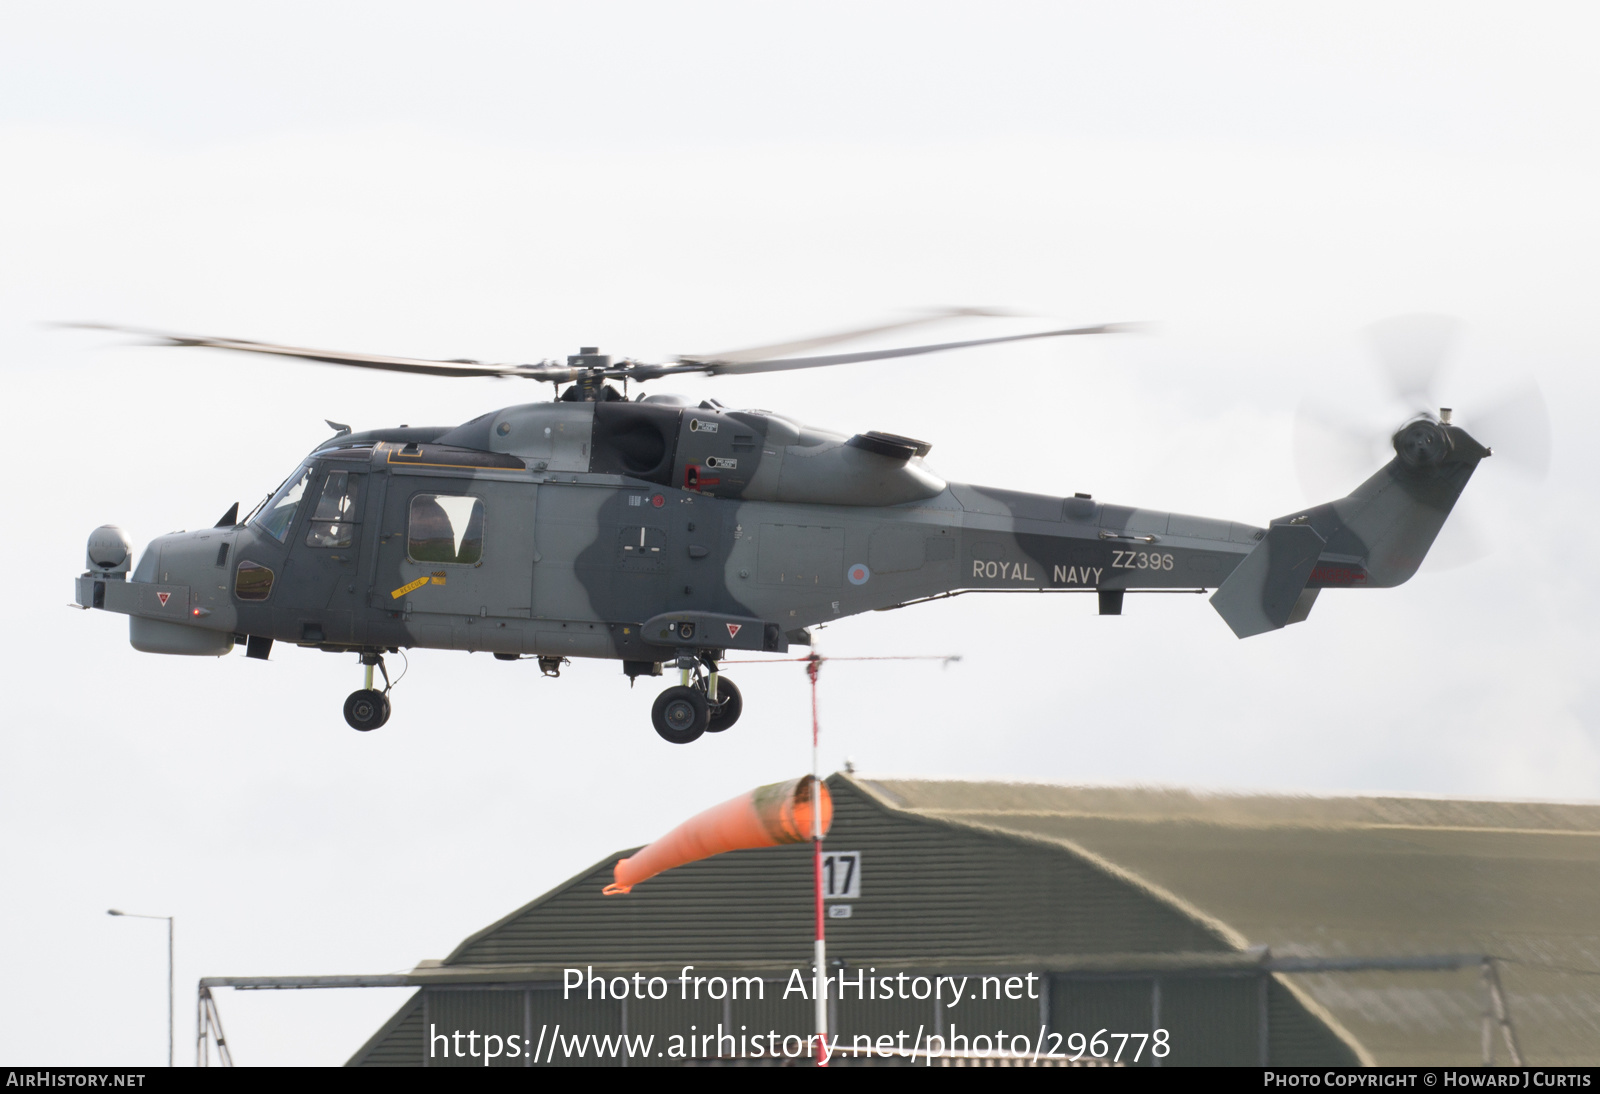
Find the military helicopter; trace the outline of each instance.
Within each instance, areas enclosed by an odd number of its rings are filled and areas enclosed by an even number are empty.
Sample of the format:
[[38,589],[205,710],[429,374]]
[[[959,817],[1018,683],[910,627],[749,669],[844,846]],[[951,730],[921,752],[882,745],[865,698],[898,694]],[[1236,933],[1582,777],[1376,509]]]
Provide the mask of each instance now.
[[357,656],[365,684],[345,701],[344,718],[358,731],[379,728],[391,714],[386,656],[408,647],[486,651],[503,660],[533,659],[551,677],[572,657],[615,659],[630,679],[680,673],[652,706],[655,732],[676,745],[731,728],[743,712],[739,688],[718,667],[729,651],[781,652],[810,642],[809,627],[854,615],[977,590],[1094,591],[1100,615],[1120,615],[1127,592],[1213,589],[1211,604],[1241,639],[1305,620],[1322,590],[1396,587],[1414,574],[1488,448],[1451,422],[1450,409],[1416,414],[1392,435],[1393,458],[1347,495],[1255,526],[1101,502],[1088,494],[1040,495],[946,481],[926,463],[929,442],[879,431],[832,433],[771,413],[663,394],[626,398],[627,385],[691,375],[722,376],[824,367],[1028,340],[1127,332],[1116,324],[831,355],[796,356],[835,342],[974,311],[964,310],[739,352],[682,357],[665,364],[613,359],[588,346],[562,363],[508,364],[382,356],[82,324],[149,336],[159,344],[291,357],[330,364],[450,377],[519,377],[553,384],[556,399],[495,409],[460,425],[353,430],[338,423],[271,495],[241,518],[236,502],[213,527],[156,537],[135,565],[128,535],[110,524],[92,533],[74,603],[129,616],[131,645],[148,653],[220,656],[243,644],[247,658],[267,659],[276,642]]

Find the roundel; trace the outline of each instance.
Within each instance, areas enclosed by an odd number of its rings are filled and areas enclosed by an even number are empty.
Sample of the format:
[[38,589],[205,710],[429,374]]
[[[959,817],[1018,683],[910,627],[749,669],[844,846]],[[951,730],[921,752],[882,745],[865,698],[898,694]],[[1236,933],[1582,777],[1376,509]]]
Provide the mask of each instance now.
[[859,563],[850,566],[847,572],[847,578],[852,585],[864,585],[871,577],[870,569],[864,564]]

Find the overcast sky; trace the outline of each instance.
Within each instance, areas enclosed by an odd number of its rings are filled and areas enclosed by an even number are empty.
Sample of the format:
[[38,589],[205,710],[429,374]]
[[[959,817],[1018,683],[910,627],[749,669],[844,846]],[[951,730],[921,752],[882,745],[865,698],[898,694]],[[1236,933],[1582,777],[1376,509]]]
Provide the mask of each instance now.
[[[805,679],[795,664],[738,669],[747,712],[734,732],[675,749],[648,727],[655,682],[630,689],[613,662],[576,663],[557,681],[483,655],[415,652],[387,727],[365,736],[346,728],[339,707],[361,678],[353,659],[282,648],[268,661],[159,658],[131,650],[124,619],[66,610],[89,531],[117,522],[139,543],[255,502],[325,435],[324,417],[365,427],[454,422],[548,393],[525,384],[391,376],[123,344],[42,323],[88,319],[407,355],[537,361],[589,345],[646,359],[784,339],[939,305],[1002,305],[1037,317],[949,329],[958,338],[1064,321],[1158,320],[1159,334],[1012,347],[763,378],[682,381],[681,390],[847,432],[876,428],[931,440],[930,464],[948,478],[1263,523],[1305,503],[1291,459],[1295,407],[1325,396],[1398,426],[1360,334],[1376,318],[1421,309],[1461,316],[1466,332],[1440,394],[1465,424],[1501,390],[1535,377],[1551,403],[1556,455],[1542,483],[1487,460],[1466,498],[1495,554],[1385,592],[1329,593],[1305,625],[1239,642],[1201,597],[1131,597],[1122,618],[1098,619],[1090,597],[971,597],[840,622],[818,634],[831,655],[961,654],[960,665],[836,663],[823,673],[824,760],[871,775],[1027,779],[1227,789],[1600,799],[1593,431],[1600,281],[1594,8],[1585,5],[1283,4],[32,4],[11,2],[0,18],[0,367],[15,464],[3,546],[5,730],[0,736],[0,1058],[12,1063],[155,1064],[165,1060],[162,925],[105,917],[106,907],[178,916],[179,1062],[192,1059],[193,986],[199,976],[386,972],[447,954],[460,939],[615,850],[647,841],[694,811],[809,764]],[[218,996],[240,1063],[342,1063],[405,996],[373,991]]]

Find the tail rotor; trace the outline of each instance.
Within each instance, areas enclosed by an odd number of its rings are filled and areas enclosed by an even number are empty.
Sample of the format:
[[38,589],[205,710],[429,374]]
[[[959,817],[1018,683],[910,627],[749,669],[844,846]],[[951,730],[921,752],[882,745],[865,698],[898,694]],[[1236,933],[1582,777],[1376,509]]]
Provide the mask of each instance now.
[[[1493,451],[1490,480],[1501,479],[1500,489],[1475,490],[1462,498],[1428,556],[1427,568],[1436,571],[1472,563],[1492,552],[1493,542],[1483,513],[1509,485],[1524,490],[1547,476],[1551,457],[1551,427],[1547,404],[1537,382],[1529,378],[1479,407],[1458,408],[1440,404],[1451,361],[1465,326],[1452,317],[1432,313],[1394,316],[1373,324],[1365,331],[1378,376],[1386,393],[1381,405],[1353,409],[1325,399],[1305,399],[1297,409],[1293,439],[1296,470],[1308,500],[1319,501],[1345,494],[1394,456],[1395,421],[1425,417],[1461,426]],[[1521,482],[1506,482],[1508,471]]]

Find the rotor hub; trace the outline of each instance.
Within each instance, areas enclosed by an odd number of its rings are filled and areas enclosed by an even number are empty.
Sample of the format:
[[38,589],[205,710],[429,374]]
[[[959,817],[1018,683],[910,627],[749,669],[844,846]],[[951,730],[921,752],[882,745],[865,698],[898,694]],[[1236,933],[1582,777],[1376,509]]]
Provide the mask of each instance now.
[[1439,466],[1447,460],[1454,448],[1448,432],[1442,424],[1430,418],[1421,418],[1404,426],[1393,438],[1394,448],[1400,459],[1408,466],[1417,470],[1430,470]]

